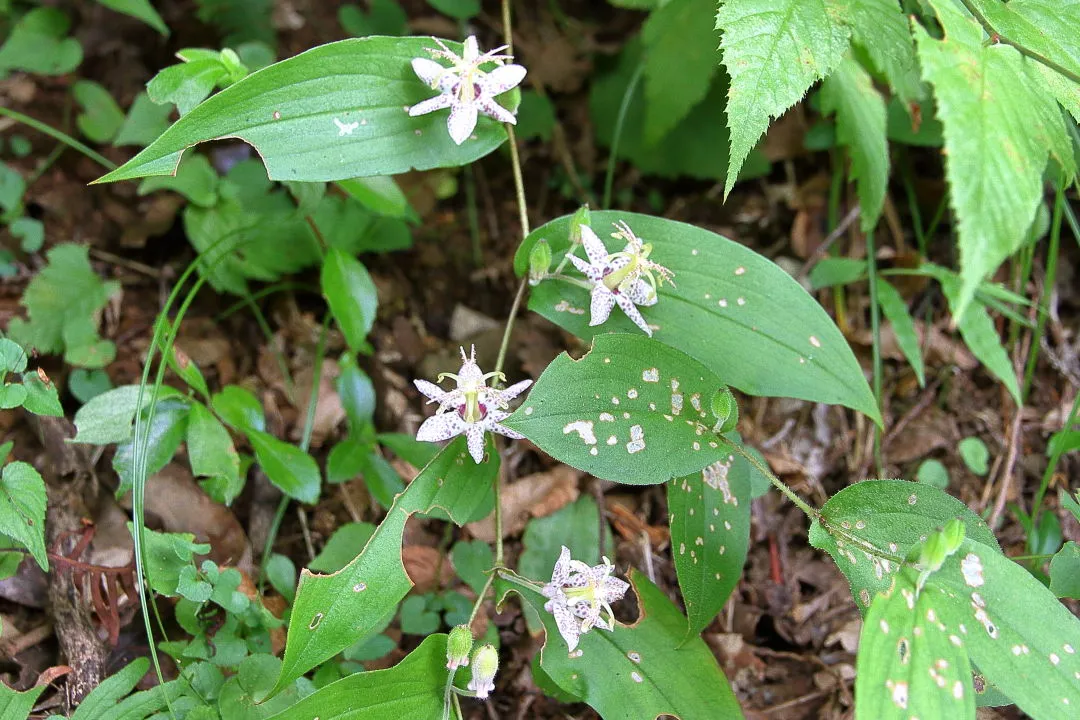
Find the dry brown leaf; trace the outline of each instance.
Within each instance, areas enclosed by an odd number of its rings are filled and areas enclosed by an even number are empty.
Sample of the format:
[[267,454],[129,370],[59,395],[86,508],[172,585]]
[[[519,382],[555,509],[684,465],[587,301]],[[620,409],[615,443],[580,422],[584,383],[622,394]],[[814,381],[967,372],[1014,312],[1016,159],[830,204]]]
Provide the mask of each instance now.
[[[334,381],[340,374],[340,368],[334,360],[326,359],[323,364],[320,380],[310,443],[311,447],[321,447],[326,440],[345,419],[346,415],[342,402],[335,388]],[[296,390],[295,395],[303,405],[302,416],[306,418],[306,408],[311,392],[313,376],[313,367],[306,367],[299,370],[295,375]],[[295,426],[289,434],[294,441],[299,441],[303,433],[303,427]]]
[[891,463],[902,464],[926,457],[935,450],[953,445],[960,437],[955,425],[955,420],[936,406],[930,406],[914,419],[897,435],[887,445],[888,458]]
[[[579,471],[565,465],[557,465],[549,471],[529,475],[503,488],[502,493],[503,519],[503,538],[522,532],[530,517],[541,517],[549,515],[576,500],[579,494],[578,487]],[[492,543],[495,539],[494,514],[484,519],[466,526],[474,537]]]
[[450,578],[454,577],[454,571],[447,557],[436,549],[432,547],[419,545],[409,545],[402,548],[402,563],[417,592],[423,593],[431,591],[444,584]]
[[661,549],[669,540],[669,531],[667,527],[653,526],[642,520],[639,514],[625,504],[625,497],[605,496],[605,505],[616,531],[621,537],[630,542],[638,543],[643,533],[647,534],[651,547],[655,549]]

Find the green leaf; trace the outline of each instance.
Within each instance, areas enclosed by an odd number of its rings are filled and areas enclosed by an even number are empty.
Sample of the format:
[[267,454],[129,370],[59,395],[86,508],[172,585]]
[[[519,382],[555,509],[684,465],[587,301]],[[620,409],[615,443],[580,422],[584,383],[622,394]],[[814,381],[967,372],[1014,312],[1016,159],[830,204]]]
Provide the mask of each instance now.
[[95,397],[112,389],[113,385],[107,373],[99,369],[92,369],[77,368],[72,371],[68,379],[68,388],[72,395],[81,403],[86,404]]
[[[140,460],[146,463],[147,477],[151,476],[166,466],[172,459],[186,435],[190,404],[186,399],[174,398],[166,398],[158,402],[152,419],[147,424],[145,416],[140,427],[145,456],[141,456]],[[120,479],[116,492],[117,497],[121,497],[132,489],[136,475],[135,460],[135,446],[138,438],[134,436],[118,445],[112,464]]]
[[866,278],[867,264],[865,260],[842,257],[826,257],[813,266],[809,274],[812,288],[816,290],[823,288],[850,284]]
[[5,373],[22,373],[26,369],[28,361],[27,354],[19,344],[7,338],[0,338],[0,376]]
[[324,547],[308,566],[310,571],[329,574],[337,572],[359,555],[376,529],[374,525],[364,522],[350,522],[338,527],[327,541]]
[[1030,62],[1006,44],[988,45],[982,27],[952,2],[932,1],[946,36],[935,41],[917,22],[913,25],[924,78],[934,86],[939,116],[944,126],[947,178],[950,189],[950,203],[958,219],[961,260],[961,283],[953,310],[955,317],[963,318],[981,281],[1022,245],[1043,196],[1043,174],[1049,149],[1062,163],[1071,150],[1060,111],[1054,101],[1037,80]]
[[[77,432],[73,442],[101,445],[121,443],[131,437],[133,423],[139,400],[139,385],[126,385],[97,395],[76,412],[74,420]],[[173,397],[179,397],[179,392],[168,386],[162,386],[158,392],[158,401]],[[149,404],[153,393],[151,388],[143,392],[141,410]]]
[[135,98],[121,127],[113,141],[115,147],[134,145],[144,147],[152,142],[168,128],[169,124],[168,119],[172,109],[165,105],[161,105],[152,101],[146,92],[140,92]]
[[[857,606],[865,613],[875,595],[888,589],[901,560],[929,534],[955,517],[964,523],[968,538],[997,550],[997,541],[983,520],[960,501],[930,486],[898,480],[867,480],[845,488],[829,499],[821,509],[821,521],[812,522],[809,538],[812,545],[829,553],[849,581]],[[842,534],[840,539],[828,532],[822,523]],[[863,545],[881,551],[868,557]]]
[[822,111],[836,114],[837,142],[849,148],[851,160],[851,178],[855,181],[861,209],[861,227],[866,232],[872,231],[879,219],[884,203],[889,174],[889,158],[886,134],[886,106],[883,98],[874,87],[869,75],[849,53],[823,82],[821,92]]
[[401,606],[399,618],[399,625],[403,633],[424,636],[429,635],[437,631],[441,623],[440,614],[431,608],[435,605],[429,606],[429,600],[433,599],[429,593],[421,596],[414,595],[405,599]]
[[[744,246],[703,229],[665,219],[629,213],[592,212],[592,225],[613,253],[624,247],[604,237],[614,221],[626,221],[637,235],[653,245],[650,259],[674,271],[675,288],[665,282],[656,305],[642,309],[644,317],[654,326],[654,338],[697,359],[718,375],[723,382],[751,395],[782,396],[843,405],[861,411],[879,423],[880,416],[861,368],[846,340],[821,306],[783,269]],[[616,309],[604,326],[589,328],[587,291],[560,281],[545,281],[532,290],[528,307],[586,341],[599,332],[640,331]],[[569,244],[569,215],[534,230],[522,244],[514,260],[519,276],[527,272],[529,251],[543,237],[550,244],[557,263]]]
[[848,46],[848,30],[834,21],[822,0],[754,0],[739,2],[724,0],[720,5],[715,25],[721,32],[723,63],[732,79],[727,108],[731,140],[729,168],[725,185],[725,196],[730,192],[737,174],[751,149],[766,130],[771,118],[777,117],[800,100],[813,83],[822,79],[839,64]]
[[989,451],[984,442],[980,439],[976,437],[970,437],[962,439],[958,446],[958,450],[962,459],[969,470],[977,475],[985,475],[989,469]]
[[688,623],[686,638],[696,637],[721,610],[742,574],[749,544],[750,516],[750,489],[749,466],[743,459],[730,455],[699,472],[671,480],[667,485],[672,550],[680,589],[685,604]]
[[938,587],[928,586],[917,592],[915,584],[902,572],[888,591],[874,597],[860,633],[856,672],[856,720],[908,720],[913,717],[926,718],[975,718],[976,705],[969,658],[960,638],[962,624],[948,625],[937,618],[938,608],[956,603]]
[[70,25],[70,18],[57,8],[43,7],[32,9],[20,18],[14,26],[0,50],[0,75],[9,70],[23,70],[33,73],[49,75],[61,75],[71,72],[79,65],[83,57],[82,48],[77,40],[67,36]]
[[234,385],[224,387],[221,392],[214,394],[212,400],[212,407],[215,413],[226,423],[235,429],[245,431],[252,430],[265,431],[266,427],[263,409],[257,398],[247,389]]
[[[176,65],[163,68],[147,85],[147,92],[153,102],[163,105],[175,104],[181,117],[185,115],[205,99],[217,86],[227,83],[228,71],[216,55],[214,56],[193,58]],[[156,145],[161,136],[151,142],[151,146]],[[172,174],[170,173],[145,173],[149,174]]]
[[168,365],[188,386],[202,395],[206,400],[210,401],[210,393],[204,377],[200,369],[181,348],[173,344],[165,354],[167,359]]
[[897,344],[914,371],[920,387],[925,387],[925,371],[920,340],[906,303],[895,287],[879,276],[877,284],[877,294],[878,304],[887,320],[891,323]]
[[905,103],[920,101],[924,94],[921,87],[915,50],[908,19],[900,5],[893,0],[827,0],[829,11],[842,22],[851,28],[853,42],[869,57],[876,69],[884,75],[901,100]]
[[960,308],[962,288],[961,281],[950,275],[938,277],[953,314],[955,322],[966,345],[987,370],[1003,382],[1017,403],[1022,403],[1019,385],[1013,365],[1003,345],[997,329],[986,308],[981,302],[971,302],[961,314]]
[[290,605],[295,597],[296,585],[296,568],[292,560],[288,557],[278,553],[273,553],[265,564],[266,579],[275,590],[284,597]]
[[312,504],[318,500],[321,487],[321,475],[315,460],[306,452],[267,433],[249,428],[245,431],[255,453],[256,460],[272,483],[290,497],[301,502]]
[[[204,555],[210,552],[211,546],[194,542],[195,536],[190,533],[171,533],[157,532],[144,527],[142,534],[143,538],[147,580],[151,588],[156,592],[173,597],[177,596],[183,573],[185,567],[193,567],[194,555]],[[129,521],[128,528],[132,531],[132,525]]]
[[941,490],[945,490],[949,482],[949,475],[947,469],[940,461],[933,459],[927,459],[921,463],[916,473],[916,478],[917,482],[931,486]]
[[440,12],[459,20],[468,20],[480,14],[481,8],[480,0],[427,0],[429,5]]
[[587,703],[605,718],[653,718],[667,714],[686,720],[739,719],[743,717],[738,703],[708,646],[698,636],[683,643],[688,621],[661,590],[637,571],[628,576],[639,599],[639,621],[632,626],[617,624],[612,632],[595,628],[581,636],[578,650],[571,655],[559,634],[553,616],[542,608],[547,599],[534,589],[508,580],[500,580],[500,603],[505,601],[508,590],[517,593],[540,616],[545,628],[545,646],[541,652],[541,666],[562,689]]
[[22,406],[27,397],[27,390],[20,384],[6,384],[0,386],[0,410],[4,410],[17,408]]
[[[185,115],[151,145],[126,164],[96,181],[103,182],[174,173],[181,152],[195,144],[225,137],[237,137],[253,145],[265,163],[271,180],[324,181],[462,165],[488,154],[506,138],[505,132],[496,121],[482,117],[475,131],[477,138],[457,147],[446,130],[447,113],[439,112],[413,118],[403,109],[431,96],[431,90],[412,72],[411,59],[427,56],[426,48],[435,47],[432,38],[396,38],[376,37],[341,41],[324,45],[270,66],[236,83]],[[447,41],[448,47],[461,53],[461,44]]]
[[22,692],[15,691],[4,683],[0,683],[0,716],[9,720],[27,720],[35,704],[37,699],[48,686],[44,685],[39,685]]
[[27,393],[23,405],[26,410],[34,414],[43,416],[64,417],[63,407],[60,403],[57,388],[51,381],[43,381],[38,372],[28,372],[23,375],[23,387]]
[[1064,429],[1053,434],[1048,443],[1046,452],[1047,456],[1052,458],[1056,455],[1058,456],[1080,449],[1080,431]]
[[8,327],[10,337],[25,347],[33,347],[42,353],[59,353],[65,350],[95,342],[100,313],[112,296],[119,292],[121,286],[115,281],[103,282],[89,265],[88,247],[74,244],[63,244],[53,247],[47,254],[48,265],[37,273],[28,286],[20,302],[27,310],[29,321],[13,318]]
[[244,483],[240,473],[240,460],[231,437],[226,429],[216,417],[200,403],[192,402],[188,419],[186,439],[189,462],[193,476],[209,478],[214,481],[209,485],[220,492],[211,493],[215,501],[228,505],[239,495]]
[[486,583],[487,572],[493,567],[494,559],[490,545],[482,540],[463,540],[456,542],[451,551],[451,560],[454,568],[460,578],[478,594]]
[[45,484],[39,473],[28,463],[17,461],[4,466],[0,480],[0,532],[30,551],[42,570],[48,571],[48,561],[44,535],[45,527],[46,491]]
[[446,661],[446,634],[430,635],[412,652],[392,668],[349,675],[320,689],[278,714],[272,716],[272,720],[308,720],[316,716],[323,720],[384,720],[391,717],[410,718],[440,718],[443,706],[443,693],[447,678]]
[[415,216],[407,197],[392,177],[386,176],[371,176],[338,181],[337,185],[351,197],[373,213],[392,218],[410,218]]
[[10,223],[8,229],[12,236],[21,239],[20,247],[23,251],[29,253],[36,253],[42,248],[44,241],[44,226],[41,221],[28,217],[20,217]]
[[305,569],[302,573],[290,619],[283,666],[274,694],[288,686],[297,678],[356,642],[382,630],[385,617],[394,610],[412,586],[401,562],[401,542],[406,520],[415,512],[428,513],[437,506],[447,510],[457,525],[489,513],[493,503],[492,482],[498,471],[497,463],[489,460],[478,468],[468,455],[464,437],[458,437],[433,459],[395,500],[394,504],[359,555],[338,572],[331,575],[316,575]]
[[96,143],[107,143],[117,134],[124,121],[124,115],[110,93],[101,84],[88,80],[77,80],[72,87],[72,94],[83,110],[76,118],[76,124],[85,137]]
[[331,248],[324,261],[321,276],[322,291],[350,349],[355,351],[368,346],[366,337],[374,323],[377,309],[377,290],[365,267],[360,261],[336,248]]
[[5,163],[0,163],[0,206],[5,212],[10,213],[17,211],[21,212],[22,197],[26,189],[25,181],[19,172]]
[[103,5],[118,12],[131,16],[142,21],[165,36],[169,36],[169,30],[165,23],[151,4],[149,0],[97,0]]
[[1080,598],[1080,545],[1071,541],[1066,543],[1053,557],[1050,564],[1050,590],[1058,597]]
[[359,6],[350,4],[341,6],[338,11],[338,21],[346,32],[356,37],[372,35],[385,35],[400,36],[407,33],[407,14],[395,0],[372,0],[367,4],[371,9],[366,14]]
[[724,385],[719,378],[693,358],[642,335],[604,334],[595,336],[592,351],[576,362],[567,354],[560,355],[545,370],[520,408],[502,423],[523,435],[552,457],[601,478],[628,484],[655,484],[692,473],[728,455],[711,431],[713,419],[708,410],[712,396]]
[[149,659],[143,657],[136,659],[117,672],[103,680],[83,701],[72,715],[70,720],[115,720],[116,704],[130,693],[147,672],[150,665]]
[[145,179],[139,184],[138,195],[143,196],[162,189],[174,191],[182,195],[197,206],[209,208],[217,202],[218,196],[217,192],[219,177],[206,155],[193,153],[180,163],[174,175],[151,177]]
[[532,90],[526,90],[521,92],[521,102],[519,108],[516,128],[517,136],[522,140],[539,139],[545,142],[550,141],[557,121],[555,106],[547,95],[541,95]]
[[647,144],[655,144],[685,118],[692,108],[705,98],[719,66],[720,55],[711,21],[715,14],[715,0],[678,0],[664,5],[650,14],[642,29],[642,38],[646,54],[644,69],[645,95],[645,139]]

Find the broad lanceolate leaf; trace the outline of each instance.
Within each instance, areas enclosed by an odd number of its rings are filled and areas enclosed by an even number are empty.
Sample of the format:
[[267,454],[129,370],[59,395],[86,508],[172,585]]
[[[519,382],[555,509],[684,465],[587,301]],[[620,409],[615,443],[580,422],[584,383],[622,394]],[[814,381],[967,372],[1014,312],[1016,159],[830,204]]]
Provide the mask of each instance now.
[[777,117],[801,99],[813,83],[823,78],[838,65],[848,46],[849,31],[832,17],[823,0],[724,0],[720,5],[715,25],[721,32],[723,62],[731,78],[727,109],[731,140],[731,152],[724,194],[730,192],[740,167],[751,149],[767,128],[771,118]]
[[962,646],[960,624],[948,626],[938,615],[938,608],[957,602],[936,586],[926,586],[917,594],[915,583],[901,572],[889,590],[875,597],[864,622],[860,636],[856,673],[856,720],[908,720],[912,718],[975,718],[975,696],[968,653]]
[[[190,111],[135,158],[98,181],[105,182],[174,173],[183,150],[196,144],[224,137],[237,137],[253,145],[264,161],[271,180],[328,181],[363,176],[404,173],[409,170],[464,165],[485,155],[504,141],[506,134],[496,121],[482,116],[472,139],[457,147],[446,130],[446,111],[411,118],[406,108],[432,96],[433,91],[415,75],[409,62],[416,57],[430,57],[427,48],[438,48],[433,38],[370,37],[326,44],[253,73]],[[460,54],[462,44],[446,41],[446,45]]]
[[[658,303],[641,311],[654,330],[654,338],[696,358],[728,384],[751,395],[782,396],[843,405],[856,409],[879,421],[880,416],[863,373],[846,340],[821,306],[787,273],[767,259],[741,245],[709,231],[666,219],[630,213],[604,211],[591,213],[591,225],[607,245],[608,252],[622,251],[623,243],[605,238],[614,221],[625,221],[643,241],[653,244],[650,258],[674,272],[675,288],[666,283],[660,288]],[[583,339],[611,330],[641,332],[617,311],[601,327],[589,327],[589,296],[585,290],[558,280],[546,280],[533,289],[528,307]],[[557,263],[569,245],[570,215],[536,229],[519,248],[514,267],[521,276],[527,272],[529,251],[539,239],[547,239]]]
[[710,623],[723,606],[742,574],[749,542],[750,516],[750,486],[749,467],[745,460],[730,454],[697,473],[671,480],[666,487],[670,517],[671,541],[678,580],[687,611],[687,637],[696,636]]
[[192,474],[198,478],[208,478],[201,483],[214,499],[227,505],[231,503],[243,488],[243,479],[239,476],[240,460],[231,437],[220,421],[200,403],[195,402],[191,405],[187,426],[186,443]]
[[255,452],[256,462],[260,465],[270,481],[287,495],[299,501],[311,504],[318,500],[321,487],[321,475],[315,460],[306,452],[267,433],[256,430],[247,430],[247,436]]
[[374,322],[377,304],[377,295],[375,286],[363,264],[355,258],[336,248],[331,248],[324,260],[321,276],[322,290],[350,349],[357,350],[368,346],[366,337]]
[[676,126],[707,94],[720,61],[717,38],[711,26],[716,6],[715,0],[679,0],[666,4],[653,12],[643,26],[642,38],[646,48],[644,75],[646,104],[645,109],[645,137],[647,143],[654,144]]
[[898,345],[914,371],[920,386],[925,386],[925,371],[920,340],[906,303],[898,291],[883,278],[878,278],[877,286],[878,304],[886,318],[891,324]]
[[47,686],[43,685],[33,687],[24,692],[18,692],[12,689],[4,683],[0,683],[0,717],[6,718],[10,720],[26,720],[34,706],[38,698]]
[[1061,550],[1056,553],[1050,563],[1050,589],[1058,597],[1080,598],[1080,545],[1071,541],[1065,543]]
[[724,383],[692,357],[640,334],[605,334],[595,336],[592,350],[577,362],[565,353],[551,362],[521,406],[503,424],[521,433],[551,456],[598,477],[627,484],[655,484],[698,471],[727,456],[727,451],[712,431],[711,399]]
[[406,520],[414,513],[441,508],[459,525],[490,512],[494,477],[498,473],[497,452],[489,452],[490,460],[478,467],[469,457],[464,437],[458,437],[433,459],[396,500],[360,554],[340,571],[330,575],[316,575],[305,569],[302,573],[291,615],[281,675],[273,692],[277,693],[309,670],[367,636],[383,629],[380,624],[413,586],[401,562],[401,540]]
[[1017,403],[1021,403],[1020,389],[1015,370],[996,327],[985,306],[977,300],[961,310],[963,288],[962,281],[950,275],[940,275],[938,277],[954,316],[957,327],[966,345],[987,370],[1003,382]]
[[959,518],[965,525],[967,537],[998,551],[997,541],[983,520],[960,501],[944,492],[924,484],[895,480],[868,480],[845,488],[829,499],[821,509],[822,521],[828,526],[828,530],[819,522],[812,523],[809,537],[812,545],[829,553],[848,579],[857,605],[865,613],[875,594],[888,590],[899,564],[913,546],[922,542],[927,535],[954,518]]
[[544,610],[545,597],[534,590],[507,579],[497,580],[503,601],[509,591],[515,592],[538,613],[545,627],[545,645],[541,652],[541,666],[562,689],[589,704],[604,718],[631,718],[648,720],[669,714],[683,720],[737,720],[742,718],[741,709],[710,650],[699,637],[685,643],[687,620],[665,594],[640,573],[631,572],[629,578],[639,599],[640,619],[632,626],[617,624],[613,632],[595,628],[581,636],[578,649],[568,654],[566,644],[559,634],[553,615]]
[[853,43],[866,53],[877,70],[883,74],[897,95],[906,103],[915,102],[922,97],[917,61],[908,18],[896,0],[827,0],[830,13],[851,29]]
[[428,636],[423,643],[392,668],[368,672],[355,673],[322,688],[282,712],[272,716],[269,720],[309,720],[315,716],[323,720],[384,720],[388,718],[439,718],[443,705],[443,693],[447,679],[446,658],[446,634]]
[[958,218],[962,285],[954,314],[962,318],[980,282],[1021,245],[1042,197],[1042,178],[1049,151],[1066,167],[1072,167],[1071,151],[1062,116],[1054,99],[1039,81],[1031,61],[1007,45],[987,45],[983,28],[952,1],[931,1],[946,34],[942,40],[934,40],[918,23],[913,26],[925,79],[934,86],[939,116],[943,123],[947,157],[946,172],[950,188],[950,202]]
[[0,480],[0,533],[7,536],[29,550],[41,568],[48,571],[48,562],[44,534],[45,527],[46,487],[39,473],[28,463],[17,461],[4,466]]
[[168,36],[170,31],[149,0],[98,0],[101,4],[114,10],[137,18],[156,30],[163,35]]
[[869,75],[849,53],[822,84],[822,102],[824,112],[836,112],[837,138],[839,143],[848,147],[851,158],[851,177],[856,183],[861,209],[861,225],[864,231],[870,232],[878,221],[884,202],[889,173],[888,141],[886,135],[886,108],[884,100],[874,86]]

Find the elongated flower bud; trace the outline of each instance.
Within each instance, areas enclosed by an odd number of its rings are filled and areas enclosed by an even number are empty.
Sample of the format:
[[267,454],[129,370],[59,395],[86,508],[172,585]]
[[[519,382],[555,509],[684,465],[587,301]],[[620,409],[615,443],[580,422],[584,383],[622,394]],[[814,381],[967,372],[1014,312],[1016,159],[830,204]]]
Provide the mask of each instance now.
[[486,699],[494,688],[494,680],[499,666],[498,652],[492,644],[485,644],[476,651],[472,658],[472,666],[473,676],[467,686],[468,690],[474,691],[477,698]]
[[466,625],[460,625],[453,628],[449,634],[447,648],[447,668],[452,671],[469,665],[469,657],[473,644],[473,637],[470,628]]

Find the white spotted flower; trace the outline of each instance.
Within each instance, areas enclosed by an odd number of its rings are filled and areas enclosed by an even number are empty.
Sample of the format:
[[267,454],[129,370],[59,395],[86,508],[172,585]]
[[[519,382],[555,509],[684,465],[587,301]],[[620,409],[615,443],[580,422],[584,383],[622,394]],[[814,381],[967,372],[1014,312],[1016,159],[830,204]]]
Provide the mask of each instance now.
[[614,615],[610,604],[621,599],[629,587],[628,583],[611,575],[614,568],[607,557],[603,557],[603,564],[592,567],[581,561],[573,560],[569,549],[563,546],[553,571],[551,581],[542,588],[542,594],[549,599],[543,607],[553,614],[560,633],[571,651],[577,647],[580,635],[587,632],[593,627],[600,627],[610,631],[614,629]]
[[611,237],[624,240],[626,244],[622,251],[609,254],[604,244],[591,228],[584,225],[580,226],[582,241],[589,262],[587,262],[571,254],[569,260],[592,282],[590,327],[600,325],[608,319],[616,303],[634,323],[651,337],[653,332],[637,307],[650,307],[658,302],[657,287],[666,280],[674,285],[671,271],[648,258],[653,247],[639,239],[625,222],[615,224],[617,230]]
[[432,442],[444,441],[461,434],[466,434],[470,454],[477,464],[482,463],[484,454],[484,434],[489,431],[515,439],[523,439],[522,435],[502,425],[501,421],[509,415],[509,403],[532,384],[532,380],[524,380],[504,389],[489,387],[486,382],[493,377],[502,382],[506,376],[497,372],[483,373],[477,364],[474,347],[467,358],[462,347],[461,352],[463,363],[457,374],[443,373],[438,376],[439,383],[445,378],[456,380],[457,388],[446,392],[436,384],[423,380],[413,380],[416,388],[433,402],[440,403],[436,414],[424,421],[417,432],[417,440]]
[[[416,74],[433,89],[439,90],[440,95],[421,102],[409,108],[409,115],[415,117],[449,107],[451,111],[447,123],[450,136],[459,146],[469,137],[475,127],[480,113],[506,123],[517,124],[513,113],[495,102],[495,97],[520,84],[528,72],[522,65],[502,63],[513,58],[509,55],[499,54],[505,46],[480,54],[475,36],[470,36],[464,43],[463,55],[459,56],[436,39],[441,49],[427,49],[434,57],[450,61],[451,67],[446,67],[428,58],[412,59],[412,66]],[[491,62],[499,63],[497,67],[488,72],[480,70],[480,66]]]

